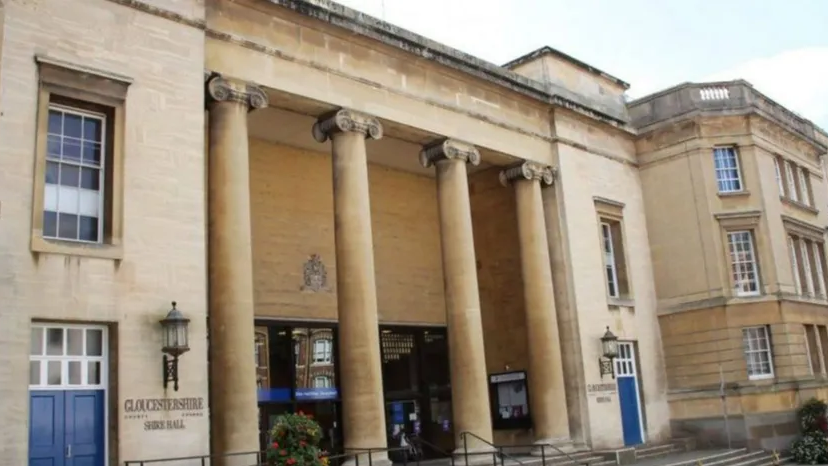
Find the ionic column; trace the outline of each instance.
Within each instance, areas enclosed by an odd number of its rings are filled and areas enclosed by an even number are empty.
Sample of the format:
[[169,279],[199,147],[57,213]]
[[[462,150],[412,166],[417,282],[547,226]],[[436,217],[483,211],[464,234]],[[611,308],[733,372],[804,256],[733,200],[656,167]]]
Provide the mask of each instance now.
[[[314,138],[319,142],[332,141],[332,149],[337,291],[339,328],[339,353],[340,385],[342,390],[344,445],[346,449],[384,448],[386,444],[384,404],[380,352],[371,218],[370,211],[368,170],[365,139],[381,139],[383,127],[376,118],[346,109],[341,109],[319,119],[313,127]],[[372,463],[387,462],[387,454],[373,456]],[[367,465],[369,460],[361,457],[359,463]]]
[[505,186],[512,185],[515,189],[523,283],[529,359],[529,389],[535,444],[569,445],[570,439],[560,345],[544,211],[540,184],[553,185],[554,173],[551,167],[531,162],[525,162],[500,172],[500,181]]
[[[456,442],[455,454],[462,454],[464,445],[461,434],[468,431],[491,442],[492,431],[482,325],[466,163],[479,164],[480,156],[475,146],[452,140],[445,140],[436,144],[425,147],[420,154],[421,163],[425,167],[436,166],[437,187],[448,332],[454,430]],[[465,442],[471,452],[488,450],[489,446],[472,436],[466,436]],[[469,460],[492,461],[489,456],[477,456]]]
[[207,82],[207,97],[209,113],[208,181],[209,305],[211,436],[213,454],[257,451],[259,447],[259,435],[256,378],[254,358],[254,313],[250,207],[250,199],[247,114],[252,110],[267,107],[269,98],[260,88],[215,76]]

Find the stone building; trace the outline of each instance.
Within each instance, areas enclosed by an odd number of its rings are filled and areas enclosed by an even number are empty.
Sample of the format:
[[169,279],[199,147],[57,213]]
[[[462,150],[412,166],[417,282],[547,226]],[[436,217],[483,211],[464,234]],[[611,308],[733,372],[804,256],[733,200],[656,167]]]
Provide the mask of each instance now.
[[[487,451],[494,445],[552,444],[563,449],[607,449],[692,435],[714,442],[722,441],[720,379],[724,378],[734,441],[761,447],[788,440],[792,410],[803,396],[825,395],[826,338],[824,233],[828,200],[821,158],[828,144],[825,133],[742,82],[683,85],[628,104],[625,82],[548,47],[499,67],[325,0],[74,0],[1,0],[0,16],[0,407],[8,420],[0,430],[0,454],[10,465],[83,458],[90,464],[115,466],[129,460],[257,451],[274,416],[298,410],[316,414],[331,450],[374,448],[394,443],[398,431],[416,434],[446,452]],[[189,350],[178,357],[176,381],[161,358],[165,335],[160,324],[172,303],[188,320]],[[618,337],[618,356],[606,364],[600,339],[608,330]]]

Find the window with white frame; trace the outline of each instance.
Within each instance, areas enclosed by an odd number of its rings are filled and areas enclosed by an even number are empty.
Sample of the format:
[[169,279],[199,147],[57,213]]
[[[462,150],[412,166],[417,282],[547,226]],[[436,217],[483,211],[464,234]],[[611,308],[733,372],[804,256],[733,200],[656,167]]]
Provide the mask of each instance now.
[[795,201],[799,201],[798,191],[794,173],[795,173],[796,169],[795,165],[792,162],[788,161],[785,164],[785,168],[788,190],[788,195],[791,200]]
[[740,168],[737,151],[735,147],[718,147],[714,149],[714,163],[718,189],[719,193],[725,193],[738,192],[743,190]]
[[802,282],[800,277],[799,268],[799,262],[797,258],[797,252],[798,248],[794,238],[789,235],[788,238],[789,254],[791,259],[792,271],[796,292],[799,295],[803,294],[803,289]]
[[743,347],[747,368],[748,378],[752,380],[761,379],[772,378],[774,374],[769,330],[767,326],[757,326],[742,328],[743,338]]
[[798,167],[800,194],[801,202],[809,207],[811,205],[810,188],[809,190],[810,183],[808,171],[803,167]]
[[67,325],[34,324],[31,330],[30,353],[30,388],[55,389],[59,387],[86,388],[105,388],[107,381],[105,372],[106,344],[106,333],[104,328]]
[[607,222],[602,222],[601,226],[604,257],[607,293],[611,297],[619,297],[618,274],[614,251],[612,230],[611,225]]
[[745,296],[758,295],[760,291],[759,284],[758,266],[755,255],[753,239],[753,235],[751,230],[745,230],[741,231],[733,231],[727,233],[734,290],[737,296]]
[[330,388],[332,384],[331,383],[331,378],[327,376],[315,376],[313,380],[313,388]]
[[313,363],[317,364],[326,363],[332,363],[332,340],[325,338],[321,338],[314,341],[313,346]]
[[47,238],[92,243],[99,243],[103,240],[104,184],[104,163],[106,124],[106,116],[77,109],[53,104],[49,107],[43,221],[43,236]]
[[784,182],[782,176],[782,170],[779,164],[783,163],[779,157],[774,157],[774,161],[775,175],[778,188],[780,197],[785,195]]
[[828,283],[826,283],[826,263],[824,259],[824,243],[807,237],[789,234],[788,239],[791,259],[792,273],[796,287],[797,294],[805,296],[824,298],[828,297]]

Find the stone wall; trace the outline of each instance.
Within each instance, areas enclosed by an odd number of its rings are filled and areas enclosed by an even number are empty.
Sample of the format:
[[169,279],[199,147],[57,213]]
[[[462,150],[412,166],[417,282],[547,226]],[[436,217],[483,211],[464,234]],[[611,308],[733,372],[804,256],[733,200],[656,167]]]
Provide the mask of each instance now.
[[[336,320],[337,313],[331,156],[327,153],[307,151],[252,138],[250,142],[251,196],[256,317],[273,317]],[[369,177],[379,321],[383,323],[421,323],[445,325],[445,307],[435,179],[394,170],[377,165],[369,165]],[[326,288],[321,290],[304,289],[304,266],[313,254],[318,255],[326,271]]]
[[[0,456],[6,464],[26,464],[28,444],[28,359],[31,320],[105,323],[111,328],[111,370],[109,452],[110,464],[120,464],[127,459],[208,454],[209,411],[185,421],[187,427],[173,436],[159,431],[144,432],[143,420],[125,419],[122,401],[130,398],[207,397],[204,117],[203,70],[204,45],[203,32],[106,1],[73,1],[70,9],[63,0],[27,1],[5,1],[0,98],[0,189],[0,329],[0,409],[4,414],[4,426],[0,431]],[[123,259],[117,260],[33,253],[30,248],[38,87],[35,54],[133,78],[127,99],[124,170]],[[161,376],[161,330],[158,322],[170,309],[173,300],[190,319],[190,351],[180,359],[180,391],[163,390]],[[204,8],[199,0],[178,0],[174,5],[195,14]]]

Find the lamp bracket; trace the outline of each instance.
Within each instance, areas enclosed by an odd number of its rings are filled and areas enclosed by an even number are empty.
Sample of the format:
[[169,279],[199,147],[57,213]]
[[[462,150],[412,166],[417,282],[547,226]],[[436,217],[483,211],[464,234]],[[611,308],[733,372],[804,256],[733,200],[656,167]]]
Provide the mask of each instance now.
[[162,363],[163,375],[163,383],[165,390],[167,387],[169,382],[173,382],[173,387],[175,391],[178,391],[179,386],[178,381],[178,355],[167,358],[169,357],[164,354]]
[[614,366],[612,358],[607,358],[599,357],[599,367],[601,379],[603,380],[603,376],[608,374],[612,376],[612,379],[615,379]]

